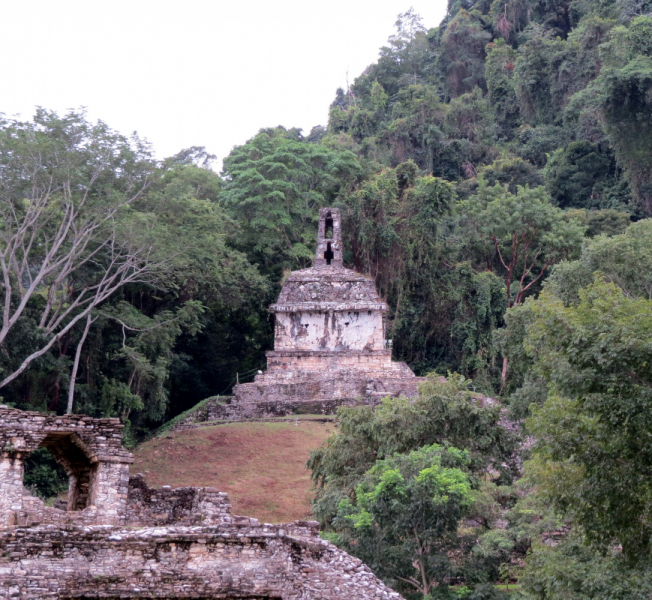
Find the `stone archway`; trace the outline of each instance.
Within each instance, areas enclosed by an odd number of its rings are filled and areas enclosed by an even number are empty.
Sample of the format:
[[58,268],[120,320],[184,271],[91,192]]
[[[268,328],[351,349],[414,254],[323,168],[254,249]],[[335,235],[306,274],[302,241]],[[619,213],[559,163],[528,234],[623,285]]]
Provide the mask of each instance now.
[[[128,465],[133,462],[133,457],[121,444],[123,424],[117,418],[97,419],[82,415],[45,415],[34,412],[25,412],[0,405],[0,528],[38,524],[81,523],[85,524],[117,524],[126,518],[129,475]],[[45,505],[41,500],[30,496],[23,497],[24,458],[39,447],[46,448],[58,463],[64,467],[69,479],[69,489],[67,513]]]
[[98,468],[97,461],[93,462],[79,437],[73,433],[59,432],[51,432],[42,440],[39,446],[48,449],[57,462],[63,466],[69,478],[67,511],[77,511],[85,509],[93,502],[93,490],[96,480]]

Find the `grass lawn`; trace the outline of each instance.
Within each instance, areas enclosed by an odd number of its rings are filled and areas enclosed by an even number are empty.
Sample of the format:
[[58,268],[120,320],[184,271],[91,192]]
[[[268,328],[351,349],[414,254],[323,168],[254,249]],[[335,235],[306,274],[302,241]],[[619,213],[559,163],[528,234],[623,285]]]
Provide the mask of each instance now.
[[284,522],[310,517],[311,489],[310,472],[304,468],[311,449],[318,448],[335,429],[332,423],[311,422],[304,420],[297,423],[278,422],[236,423],[186,430],[149,440],[134,451],[135,463],[132,467],[132,473],[143,472],[150,486],[170,485],[174,487],[189,486],[211,486],[228,493],[233,506],[233,513],[257,518],[264,522]]

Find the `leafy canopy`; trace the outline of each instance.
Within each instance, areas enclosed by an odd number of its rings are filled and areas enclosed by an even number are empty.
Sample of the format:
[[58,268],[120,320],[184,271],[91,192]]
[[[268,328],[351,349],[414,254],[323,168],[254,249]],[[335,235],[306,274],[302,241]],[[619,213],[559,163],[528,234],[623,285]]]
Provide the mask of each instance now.
[[552,503],[561,513],[572,515],[574,521],[584,529],[589,540],[604,548],[621,543],[625,555],[632,561],[642,560],[649,555],[652,530],[650,515],[652,504],[652,415],[649,409],[652,402],[652,304],[648,298],[629,298],[615,285],[597,276],[593,284],[579,291],[579,303],[569,307],[548,291],[532,304],[535,321],[530,325],[525,347],[534,358],[535,370],[550,383],[550,395],[542,408],[535,408],[527,426],[535,438],[534,457],[527,468],[540,496]]
[[435,444],[401,455],[397,454],[377,462],[363,477],[356,489],[353,501],[342,499],[335,522],[341,543],[354,544],[356,553],[382,577],[400,581],[424,595],[447,578],[455,568],[446,552],[458,547],[457,532],[458,524],[473,504],[472,486],[464,469],[468,463],[467,453],[452,447],[445,449]]
[[572,255],[580,247],[584,229],[577,221],[566,219],[561,209],[552,205],[544,187],[518,187],[515,194],[499,184],[489,187],[481,178],[478,193],[459,206],[462,227],[466,229],[468,247],[484,257],[490,270],[495,266],[505,280],[508,307],[522,303],[527,293],[541,281],[549,267],[564,258]]
[[328,440],[326,445],[312,452],[308,465],[312,472],[312,478],[321,489],[315,505],[315,514],[324,521],[332,519],[332,494],[350,493],[356,488],[359,479],[376,462],[397,453],[405,453],[432,444],[456,447],[468,453],[468,465],[473,472],[480,472],[490,466],[496,470],[498,479],[510,480],[511,474],[509,463],[516,443],[516,437],[498,424],[501,418],[500,406],[486,401],[482,395],[470,389],[471,382],[458,375],[450,375],[446,380],[432,374],[420,388],[419,396],[412,400],[406,398],[386,399],[375,409],[369,406],[345,407],[338,412],[340,430]]
[[295,269],[309,266],[313,257],[319,207],[334,205],[340,190],[360,176],[361,168],[355,155],[348,150],[332,149],[324,145],[305,141],[298,131],[280,128],[262,131],[245,144],[234,149],[224,162],[224,177],[226,182],[219,201],[242,225],[237,245],[248,253],[249,259],[256,262],[266,271],[272,268],[279,277],[278,268]]

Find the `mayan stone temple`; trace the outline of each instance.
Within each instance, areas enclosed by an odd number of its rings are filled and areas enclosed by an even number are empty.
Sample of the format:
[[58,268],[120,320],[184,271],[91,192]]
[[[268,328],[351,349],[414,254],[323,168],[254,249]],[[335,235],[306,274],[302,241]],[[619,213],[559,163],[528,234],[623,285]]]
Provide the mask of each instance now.
[[415,396],[420,381],[405,363],[392,361],[390,344],[385,339],[387,304],[378,296],[373,280],[343,267],[340,212],[334,208],[321,208],[319,218],[317,251],[314,267],[293,272],[287,277],[277,302],[269,308],[275,318],[275,333],[274,350],[267,352],[267,371],[256,376],[254,382],[237,385],[234,389],[232,402],[226,413],[243,417],[303,413],[333,413],[338,406],[359,401],[375,403],[385,396]]
[[[128,473],[132,455],[121,446],[122,425],[118,419],[95,419],[80,415],[52,416],[0,406],[0,599],[54,600],[133,599],[352,600],[400,600],[400,595],[385,586],[364,564],[319,537],[317,522],[307,521],[270,525],[232,514],[228,496],[212,488],[150,489],[141,475]],[[46,506],[23,487],[23,462],[38,447],[46,447],[68,472],[70,484],[67,504],[60,507]]]

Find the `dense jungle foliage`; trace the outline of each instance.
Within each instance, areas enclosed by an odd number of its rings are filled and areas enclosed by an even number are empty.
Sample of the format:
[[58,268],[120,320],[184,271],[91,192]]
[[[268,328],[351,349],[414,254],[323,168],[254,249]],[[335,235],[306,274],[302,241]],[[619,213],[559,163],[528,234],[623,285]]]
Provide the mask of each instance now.
[[[319,207],[339,206],[344,220],[345,263],[372,278],[390,306],[388,329],[395,355],[421,375],[431,374],[417,401],[385,401],[376,411],[364,406],[341,409],[339,432],[309,460],[317,490],[315,512],[330,539],[363,558],[382,577],[408,598],[497,598],[507,594],[497,583],[519,583],[512,596],[533,599],[644,599],[652,595],[652,371],[652,4],[647,0],[451,0],[443,23],[428,30],[412,10],[399,16],[394,36],[348,90],[336,90],[327,125],[309,132],[280,127],[265,129],[229,154],[219,174],[210,167],[215,157],[195,146],[159,162],[141,139],[125,137],[78,111],[61,116],[40,108],[32,121],[0,120],[0,304],[0,392],[3,402],[22,409],[121,417],[131,445],[206,396],[228,392],[238,376],[244,382],[264,365],[264,353],[273,343],[268,311],[288,271],[311,266]],[[34,455],[27,479],[45,495],[57,493],[55,465]]]

